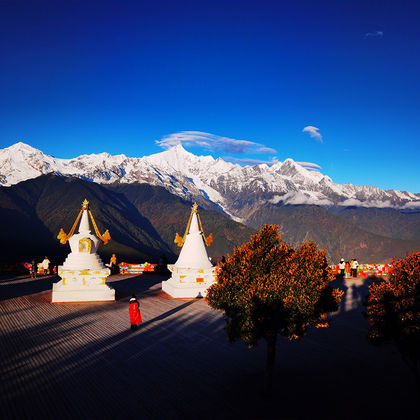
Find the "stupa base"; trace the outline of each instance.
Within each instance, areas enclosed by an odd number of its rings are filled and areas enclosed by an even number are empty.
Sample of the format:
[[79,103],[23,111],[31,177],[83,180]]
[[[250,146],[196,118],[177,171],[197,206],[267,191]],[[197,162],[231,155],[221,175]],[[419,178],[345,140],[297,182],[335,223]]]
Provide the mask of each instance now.
[[200,286],[191,285],[187,286],[171,283],[170,280],[162,282],[162,290],[168,294],[172,297],[177,298],[201,298],[206,296],[207,290],[210,285]]
[[162,290],[174,298],[199,298],[207,296],[207,289],[216,282],[216,276],[215,267],[208,269],[202,269],[180,268],[176,267],[173,265],[168,265],[168,269],[172,272],[172,277],[168,280],[162,282]]
[[115,290],[106,284],[106,279],[110,273],[110,269],[90,270],[62,270],[61,272],[59,266],[59,275],[63,280],[53,284],[52,295],[52,303],[68,302],[99,301],[115,301]]

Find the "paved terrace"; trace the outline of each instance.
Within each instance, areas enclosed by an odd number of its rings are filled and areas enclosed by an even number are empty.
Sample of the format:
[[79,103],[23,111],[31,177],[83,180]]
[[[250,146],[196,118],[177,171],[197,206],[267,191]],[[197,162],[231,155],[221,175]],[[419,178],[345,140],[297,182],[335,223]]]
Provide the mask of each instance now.
[[[303,340],[291,342],[279,338],[274,398],[268,402],[261,396],[266,348],[262,342],[257,348],[249,349],[241,342],[230,345],[226,340],[222,315],[208,307],[204,300],[171,299],[160,290],[162,277],[151,274],[134,277],[112,276],[111,281],[117,292],[117,301],[113,303],[51,304],[51,284],[58,278],[50,277],[33,280],[26,277],[0,278],[0,324],[1,336],[0,359],[1,388],[0,415],[2,419],[115,419],[133,417],[140,419],[228,419],[235,418],[306,419],[321,418],[340,419],[381,418],[412,419],[418,411],[418,397],[413,376],[392,347],[373,347],[364,340],[367,326],[361,315],[361,297],[366,291],[365,280],[345,281],[346,300],[332,321],[330,329],[314,329]],[[135,332],[129,331],[128,299],[134,291],[140,299],[144,324]]]

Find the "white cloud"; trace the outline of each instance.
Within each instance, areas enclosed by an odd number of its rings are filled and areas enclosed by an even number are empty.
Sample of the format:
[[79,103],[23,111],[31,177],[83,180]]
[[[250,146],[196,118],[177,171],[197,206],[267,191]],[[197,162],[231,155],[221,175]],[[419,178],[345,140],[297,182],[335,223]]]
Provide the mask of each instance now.
[[363,203],[359,200],[355,199],[348,199],[342,202],[340,202],[336,205],[341,206],[345,206],[343,207],[352,206],[361,206],[362,204]]
[[295,162],[306,169],[310,171],[319,171],[321,170],[321,166],[317,164],[309,162]]
[[237,158],[230,156],[223,156],[223,160],[227,161],[225,162],[237,163],[240,165],[245,166],[249,165],[252,166],[256,165],[260,165],[264,163],[267,165],[272,165],[277,162],[267,160],[253,159],[241,158]]
[[[273,204],[277,204],[281,202],[285,205],[287,204],[292,205],[307,205],[330,206],[334,206],[333,202],[325,198],[317,197],[316,193],[312,192],[290,192],[283,195],[274,195],[268,202]],[[348,207],[352,206],[356,207],[373,208],[383,208],[410,209],[415,210],[420,209],[420,201],[409,202],[402,206],[395,206],[388,200],[383,201],[377,200],[361,201],[357,199],[350,198],[336,204],[339,206]]]
[[[230,156],[223,156],[224,160],[232,163],[236,163],[242,165],[248,165],[252,166],[256,165],[265,164],[269,166],[279,163],[277,157],[274,157],[270,160],[263,160],[247,158],[238,158]],[[294,162],[309,171],[321,171],[321,166],[317,164],[309,162]]]
[[420,201],[416,201],[412,202],[409,202],[405,204],[405,205],[400,208],[405,209],[420,209]]
[[187,146],[193,147],[195,146],[204,148],[214,152],[224,152],[236,154],[253,153],[276,153],[275,149],[267,147],[259,143],[245,140],[241,140],[224,137],[205,132],[193,131],[183,131],[165,136],[160,140],[156,140],[156,144],[166,149],[181,144]]
[[268,153],[272,154],[273,153],[277,153],[277,151],[275,149],[263,146],[258,148],[258,152],[264,153]]
[[368,201],[362,204],[367,207],[384,208],[390,208],[394,207],[389,200],[382,201],[378,200],[371,200],[373,201]]
[[273,198],[268,201],[271,203],[276,204],[282,201],[285,206],[286,204],[293,205],[299,205],[303,204],[310,205],[329,206],[333,205],[333,202],[327,199],[321,199],[313,196],[309,194],[305,194],[300,192],[289,192],[282,196],[278,195],[274,196]]
[[365,34],[364,38],[382,38],[384,33],[382,32],[384,31],[376,31],[372,32],[369,32]]
[[278,162],[278,161],[275,156],[272,160],[262,160],[247,158],[237,158],[229,156],[223,156],[223,160],[233,163],[236,163],[242,165],[248,165],[252,166],[256,165],[265,164],[270,166]]
[[284,199],[281,198],[284,196],[275,195],[277,196],[275,196],[269,200],[267,201],[273,204],[277,204]]
[[322,136],[319,132],[319,128],[312,126],[306,126],[302,131],[304,132],[308,132],[311,137],[322,143],[323,143]]
[[371,208],[392,208],[394,207],[389,200],[382,201],[378,200],[365,201],[361,201],[357,199],[348,199],[341,202],[340,202],[336,205],[346,207],[353,206]]

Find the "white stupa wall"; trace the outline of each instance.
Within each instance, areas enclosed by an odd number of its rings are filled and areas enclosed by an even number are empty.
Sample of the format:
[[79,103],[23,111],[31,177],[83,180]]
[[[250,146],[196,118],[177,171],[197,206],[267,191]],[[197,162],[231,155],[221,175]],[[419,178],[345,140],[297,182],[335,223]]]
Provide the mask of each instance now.
[[162,282],[162,290],[176,298],[194,298],[206,296],[208,287],[216,282],[216,269],[209,260],[205,246],[203,236],[199,228],[197,214],[193,212],[190,227],[178,259],[174,265],[168,265],[168,269],[173,273],[170,279]]
[[90,228],[88,215],[88,211],[87,210],[83,210],[82,215],[79,226],[79,228],[78,232],[81,234],[89,234],[91,233]]
[[189,231],[187,235],[184,245],[181,250],[179,257],[174,267],[192,268],[197,269],[211,268],[212,264],[209,260],[202,234],[199,228],[197,214],[193,213]]
[[115,290],[106,284],[106,280],[110,273],[110,269],[106,268],[102,270],[59,270],[58,273],[62,280],[53,284],[52,297],[52,303],[71,302],[78,302],[111,301],[115,301]]
[[88,216],[88,211],[84,209],[80,223],[78,233],[72,236],[69,240],[71,251],[63,264],[59,269],[66,270],[86,270],[84,269],[100,270],[106,268],[96,252],[99,245],[100,241],[95,235],[91,234]]
[[110,270],[105,267],[97,252],[101,240],[91,233],[89,224],[88,211],[83,209],[78,232],[69,239],[71,251],[62,265],[58,267],[58,273],[62,280],[53,284],[52,299],[52,303],[59,302],[100,301],[115,301],[115,290],[106,284],[106,278],[110,275]]

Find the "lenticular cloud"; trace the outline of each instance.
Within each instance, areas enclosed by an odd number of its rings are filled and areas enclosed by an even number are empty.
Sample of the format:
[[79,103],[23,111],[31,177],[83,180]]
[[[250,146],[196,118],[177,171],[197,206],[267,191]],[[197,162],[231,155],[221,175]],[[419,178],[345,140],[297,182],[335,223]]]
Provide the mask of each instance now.
[[308,132],[312,138],[314,138],[318,141],[322,143],[323,142],[322,137],[322,136],[319,132],[319,128],[312,126],[305,126],[302,131],[304,132]]
[[181,144],[185,146],[195,147],[195,146],[204,148],[214,152],[219,152],[235,154],[256,153],[276,153],[275,149],[267,147],[262,144],[253,141],[241,140],[215,135],[210,133],[195,131],[181,131],[183,132],[174,133],[166,136],[161,139],[156,141],[157,144],[165,149]]

